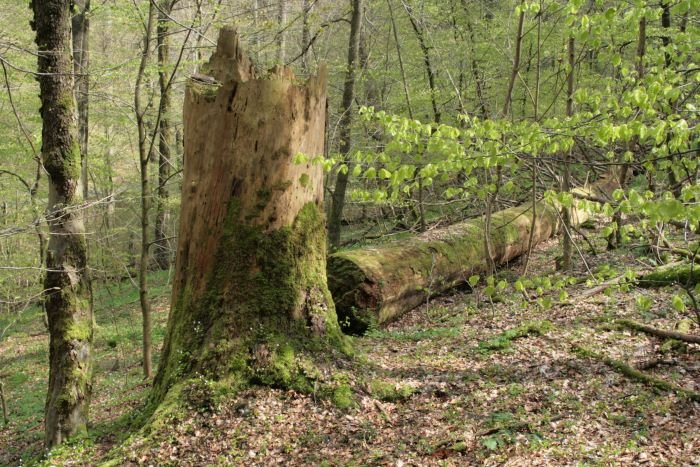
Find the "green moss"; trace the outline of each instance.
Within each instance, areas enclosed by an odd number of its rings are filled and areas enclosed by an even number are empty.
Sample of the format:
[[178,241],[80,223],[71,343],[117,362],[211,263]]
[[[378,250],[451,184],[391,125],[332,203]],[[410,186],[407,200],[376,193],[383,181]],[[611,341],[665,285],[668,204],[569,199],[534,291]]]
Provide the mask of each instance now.
[[394,384],[381,380],[372,380],[369,384],[369,390],[372,396],[380,400],[388,402],[395,402],[407,399],[415,392],[415,388],[409,385],[399,384]]
[[200,96],[207,102],[214,102],[218,96],[219,90],[221,88],[221,84],[217,83],[206,83],[190,79],[187,82],[187,87],[191,92]]
[[353,393],[351,387],[346,383],[341,383],[334,389],[332,397],[332,401],[338,408],[343,409],[347,409],[353,406],[355,402],[354,403]]
[[84,341],[91,341],[93,334],[93,324],[91,320],[83,319],[78,320],[71,320],[69,324],[68,323],[62,337],[67,340]]
[[309,175],[305,173],[304,173],[300,176],[299,181],[300,185],[305,188],[309,185],[310,179]]

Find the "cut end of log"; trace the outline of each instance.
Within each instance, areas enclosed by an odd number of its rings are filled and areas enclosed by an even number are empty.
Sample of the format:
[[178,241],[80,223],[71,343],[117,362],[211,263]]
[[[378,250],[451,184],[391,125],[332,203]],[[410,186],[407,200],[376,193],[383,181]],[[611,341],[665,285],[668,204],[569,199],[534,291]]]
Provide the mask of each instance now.
[[341,328],[345,333],[356,335],[364,334],[370,326],[378,324],[376,317],[381,304],[381,293],[376,283],[368,278],[365,273],[355,262],[338,254],[328,257],[328,270],[334,272],[328,275],[328,287],[334,298],[336,310]]

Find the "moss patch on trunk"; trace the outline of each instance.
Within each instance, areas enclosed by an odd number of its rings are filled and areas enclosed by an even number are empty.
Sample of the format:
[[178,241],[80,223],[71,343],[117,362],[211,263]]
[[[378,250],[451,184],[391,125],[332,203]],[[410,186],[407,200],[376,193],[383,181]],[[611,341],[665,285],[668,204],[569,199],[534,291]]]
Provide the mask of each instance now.
[[327,288],[325,273],[325,232],[323,215],[314,203],[308,203],[301,209],[292,225],[269,231],[262,225],[251,225],[234,198],[230,203],[225,229],[219,244],[214,267],[202,292],[193,291],[189,285],[185,287],[171,313],[162,364],[155,382],[153,402],[161,402],[172,385],[189,378],[198,377],[214,381],[229,378],[237,385],[260,384],[309,392],[328,375],[335,359],[351,353],[349,342],[340,330],[331,296]]

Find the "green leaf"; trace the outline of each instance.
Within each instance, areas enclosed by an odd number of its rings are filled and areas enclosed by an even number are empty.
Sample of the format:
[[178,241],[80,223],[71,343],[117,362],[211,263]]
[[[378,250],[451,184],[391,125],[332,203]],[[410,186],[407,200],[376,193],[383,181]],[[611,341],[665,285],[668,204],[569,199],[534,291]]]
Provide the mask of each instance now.
[[495,450],[498,448],[499,444],[498,440],[496,437],[490,436],[483,439],[482,438],[482,443],[487,449],[491,450]]
[[679,312],[681,312],[685,311],[686,306],[682,298],[678,295],[674,295],[672,299],[672,305],[675,310]]

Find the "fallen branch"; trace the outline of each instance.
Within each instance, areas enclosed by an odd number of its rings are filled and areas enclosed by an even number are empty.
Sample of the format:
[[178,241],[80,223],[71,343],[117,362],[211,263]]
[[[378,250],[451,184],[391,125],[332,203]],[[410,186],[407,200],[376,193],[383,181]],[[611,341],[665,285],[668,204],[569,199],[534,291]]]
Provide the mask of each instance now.
[[4,424],[6,427],[9,423],[9,420],[7,410],[6,402],[4,394],[4,389],[3,384],[4,383],[0,382],[0,403],[2,407]]
[[603,355],[581,346],[573,346],[572,351],[581,357],[591,358],[602,362],[614,370],[629,378],[645,384],[659,390],[676,393],[681,396],[700,403],[700,393],[686,389],[682,387],[651,376],[644,373],[621,361]]
[[700,344],[700,336],[674,331],[669,331],[656,328],[649,326],[630,320],[621,319],[623,320],[617,320],[616,323],[627,328],[653,335],[659,337],[673,339],[689,343],[693,343]]
[[[682,267],[687,264],[680,260],[657,268],[653,271],[640,276],[636,281],[631,283],[643,288],[648,288],[669,285],[676,283],[671,279],[678,279],[679,274],[673,271],[677,268]],[[571,299],[567,304],[572,305],[580,301],[596,295],[604,291],[609,287],[614,286],[619,284],[629,276],[625,273],[594,286],[585,290]]]
[[658,366],[663,365],[673,366],[678,365],[678,362],[674,360],[657,359],[653,359],[636,366],[639,371],[652,369]]

